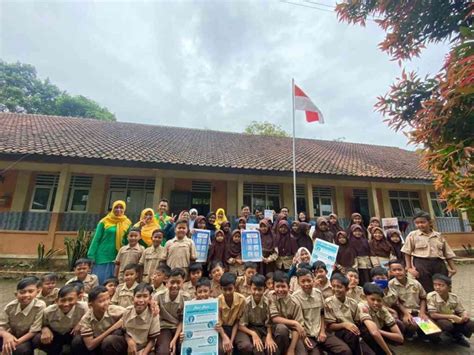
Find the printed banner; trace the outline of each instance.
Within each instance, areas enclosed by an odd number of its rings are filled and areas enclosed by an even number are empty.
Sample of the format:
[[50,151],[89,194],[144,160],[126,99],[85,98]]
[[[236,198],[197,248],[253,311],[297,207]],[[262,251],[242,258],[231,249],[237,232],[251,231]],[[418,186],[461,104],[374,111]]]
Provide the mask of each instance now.
[[245,261],[261,262],[263,257],[262,252],[261,239],[259,230],[245,230],[241,232],[241,241],[242,261],[247,262]]
[[194,243],[196,248],[197,258],[196,262],[205,262],[207,261],[208,251],[210,243],[210,230],[207,230],[195,229],[192,235],[192,239]]
[[254,231],[259,229],[259,224],[257,223],[246,223],[246,230],[254,230]]
[[339,247],[338,245],[317,238],[314,245],[311,260],[313,264],[316,260],[322,261],[326,264],[328,272],[327,276],[330,280],[333,269],[334,264],[336,263],[336,259]]
[[441,330],[433,321],[429,319],[425,321],[426,320],[423,320],[419,317],[413,317],[414,320],[422,331],[427,335],[433,334],[442,332],[441,331]]
[[181,355],[192,355],[196,354],[203,355],[218,355],[218,333],[215,329],[218,319],[218,299],[210,299],[208,300],[184,301],[183,327],[184,339],[181,348]]
[[269,220],[273,222],[273,210],[264,210],[264,218]]
[[399,227],[398,218],[394,217],[392,218],[382,218],[381,220],[382,224],[382,228],[385,232],[386,231],[389,229],[395,229],[399,231],[400,236],[402,240],[403,243],[404,241],[403,232],[402,234]]

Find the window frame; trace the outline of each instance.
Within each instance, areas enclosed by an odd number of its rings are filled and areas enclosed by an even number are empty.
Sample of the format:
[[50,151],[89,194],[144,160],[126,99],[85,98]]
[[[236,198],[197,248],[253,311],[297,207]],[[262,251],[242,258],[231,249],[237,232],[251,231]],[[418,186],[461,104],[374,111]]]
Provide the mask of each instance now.
[[[388,192],[389,196],[391,211],[393,217],[402,218],[412,218],[415,213],[415,209],[421,208],[422,204],[421,203],[420,194],[418,191],[404,190],[389,190]],[[396,215],[393,206],[393,201],[397,201],[401,215]],[[405,210],[406,204],[407,202],[411,211],[411,215],[406,215]],[[417,205],[420,207],[415,207],[413,201],[417,201]],[[416,192],[417,197],[413,197]],[[402,194],[404,196],[399,196]]]
[[[81,187],[77,186],[79,187],[71,187],[69,193],[69,199],[67,208],[66,212],[71,213],[86,213],[88,212],[89,204],[89,200],[91,188],[89,187]],[[86,190],[87,192],[87,198],[86,202],[85,209],[84,211],[78,211],[72,210],[73,200],[74,194],[76,190]]]
[[[31,196],[29,212],[51,212],[54,206],[53,205],[54,203],[53,196],[55,196],[55,191],[56,193],[57,186],[53,185],[46,185],[43,184],[39,185],[35,185]],[[48,198],[47,207],[46,209],[34,209],[33,206],[35,196],[37,189],[47,189],[49,190],[49,194]]]

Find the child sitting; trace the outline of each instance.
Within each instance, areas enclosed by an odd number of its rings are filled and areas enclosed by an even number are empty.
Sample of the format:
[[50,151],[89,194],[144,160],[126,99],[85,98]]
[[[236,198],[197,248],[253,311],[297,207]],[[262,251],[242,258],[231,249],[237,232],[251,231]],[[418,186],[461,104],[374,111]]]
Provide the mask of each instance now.
[[89,294],[85,293],[85,289],[84,285],[82,281],[76,280],[77,281],[73,281],[66,284],[71,285],[76,289],[78,296],[78,302],[81,302],[88,303],[88,295]]
[[168,279],[171,272],[171,269],[166,265],[159,265],[156,269],[152,277],[153,296],[157,295],[158,294],[165,293],[167,289],[166,284]]
[[245,262],[244,265],[244,275],[237,278],[236,285],[236,292],[241,293],[244,297],[248,297],[252,294],[251,289],[251,280],[253,276],[257,273],[257,266],[258,265],[253,262]]
[[124,280],[124,270],[126,265],[133,264],[138,264],[143,253],[145,249],[138,243],[141,238],[139,228],[134,227],[129,230],[127,239],[129,244],[122,246],[119,250],[115,260],[115,267],[114,276],[118,278],[121,284]]
[[273,278],[274,273],[272,272],[270,272],[265,275],[265,289],[264,296],[268,297],[272,294],[273,294],[274,289]]
[[116,291],[116,289],[119,284],[118,279],[114,277],[113,277],[104,281],[103,286],[107,289],[111,299],[114,295]]
[[143,276],[142,280],[146,283],[151,283],[151,279],[155,270],[160,263],[165,260],[165,250],[162,244],[164,233],[161,229],[157,229],[152,232],[152,246],[146,248],[142,254],[138,263],[142,268],[143,272]]
[[76,281],[81,281],[84,285],[84,292],[89,293],[92,288],[99,285],[98,277],[95,275],[90,273],[92,266],[92,261],[89,259],[78,259],[75,263],[74,272],[75,276],[66,282],[66,284]]
[[234,230],[232,233],[232,238],[231,242],[227,245],[226,252],[226,262],[228,266],[229,272],[231,272],[238,276],[243,274],[243,263],[241,253],[241,234],[240,230]]
[[[299,263],[296,269],[290,268],[290,272],[289,270],[288,275],[290,278],[290,294],[292,294],[297,291],[301,289],[300,285],[299,285],[297,276],[296,275],[297,271],[301,269],[306,269],[312,272],[312,265],[308,263],[304,262],[300,262],[302,263]],[[295,270],[294,271],[294,272],[291,271]]]
[[320,290],[322,294],[324,299],[333,295],[333,292],[331,284],[327,276],[328,273],[327,268],[325,263],[321,261],[314,262],[312,267],[315,278],[314,279],[314,286]]
[[188,294],[191,299],[195,297],[196,285],[197,281],[202,277],[203,273],[203,269],[202,264],[198,263],[194,263],[190,264],[189,269],[190,280],[184,283],[183,288],[184,292]]
[[346,296],[355,300],[359,302],[366,298],[365,297],[363,290],[363,289],[359,284],[359,277],[358,270],[354,268],[349,268],[347,269],[346,270],[346,275],[349,280],[349,288],[346,294]]
[[474,322],[469,318],[469,314],[464,308],[457,295],[451,292],[451,279],[444,275],[436,273],[433,277],[433,286],[434,290],[427,295],[427,308],[430,316],[442,331],[446,332],[452,335],[455,341],[459,344],[466,347],[470,347],[470,343],[465,337],[470,338],[474,330]]
[[211,296],[212,298],[216,298],[220,295],[222,294],[222,289],[220,284],[220,280],[222,276],[224,273],[224,269],[223,264],[218,261],[216,261],[212,263],[211,268]]
[[39,291],[38,287],[39,281],[37,277],[26,277],[17,284],[15,295],[17,299],[7,304],[0,314],[0,349],[2,349],[2,354],[33,354],[34,346],[32,340],[35,335],[41,331],[43,313],[46,306],[44,302],[36,297]]
[[211,283],[209,279],[205,278],[200,278],[196,283],[195,300],[206,300],[210,298],[211,296]]
[[111,300],[111,304],[120,306],[125,308],[129,306],[133,305],[133,296],[135,287],[139,284],[137,283],[139,268],[138,264],[127,264],[123,270],[123,274],[124,282],[118,285],[114,295]]
[[58,279],[57,275],[53,273],[48,274],[44,275],[40,278],[40,285],[41,291],[38,293],[37,298],[45,302],[46,306],[54,304],[58,296],[59,288],[56,287]]

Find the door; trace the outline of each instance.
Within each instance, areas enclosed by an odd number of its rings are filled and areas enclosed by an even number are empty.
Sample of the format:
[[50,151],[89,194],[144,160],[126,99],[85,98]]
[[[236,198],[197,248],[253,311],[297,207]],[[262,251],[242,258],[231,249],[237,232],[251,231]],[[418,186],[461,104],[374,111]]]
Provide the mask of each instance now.
[[211,194],[206,192],[192,192],[192,195],[191,208],[196,208],[199,214],[199,215],[203,215],[205,216],[209,213],[210,209]]
[[183,210],[188,210],[190,209],[191,201],[191,192],[183,191],[172,191],[171,193],[170,208],[170,213],[177,215]]

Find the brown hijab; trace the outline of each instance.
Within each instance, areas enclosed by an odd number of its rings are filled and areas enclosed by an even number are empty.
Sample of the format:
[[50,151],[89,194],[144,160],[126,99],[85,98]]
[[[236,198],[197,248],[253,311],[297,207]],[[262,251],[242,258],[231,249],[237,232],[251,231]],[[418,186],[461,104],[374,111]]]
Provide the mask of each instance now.
[[[354,261],[357,255],[355,251],[349,242],[349,239],[345,231],[339,231],[336,235],[335,242],[339,247],[336,259],[336,263],[344,267],[351,267],[354,265]],[[340,244],[339,239],[341,236],[345,236],[348,241],[344,244]]]
[[233,239],[233,236],[238,233],[238,234],[242,233],[237,229],[232,232],[232,236],[231,240],[227,246],[226,251],[226,260],[230,258],[235,258],[241,255],[241,242],[235,243]]
[[385,237],[385,235],[382,228],[378,227],[374,227],[373,229],[372,227],[372,234],[376,231],[380,231],[384,237],[380,240],[376,240],[372,235],[372,239],[369,242],[370,249],[371,253],[371,255],[376,256],[384,257],[385,258],[389,258],[391,253],[393,249],[391,244],[390,243]]
[[275,249],[275,239],[272,231],[272,227],[271,222],[267,219],[262,219],[259,223],[260,228],[263,225],[267,227],[268,229],[267,233],[264,234],[260,229],[260,233],[262,245],[262,250],[267,252],[272,251]]
[[361,225],[355,224],[354,224],[350,227],[349,242],[350,246],[355,250],[356,254],[356,256],[370,256],[370,247],[367,238],[365,238],[363,234],[360,238],[354,237],[354,231],[358,229],[363,233],[364,231]]
[[[325,218],[327,217],[318,217],[316,223],[316,227],[312,237],[313,240],[317,239],[316,238],[324,240],[331,243],[334,243],[334,234],[329,230],[329,221]],[[323,224],[327,224],[328,228],[326,231],[322,231],[319,227]]]
[[[208,256],[207,260],[209,264],[215,261],[219,261],[223,263],[225,262],[226,247],[225,234],[222,230],[217,230],[215,234],[215,236],[209,248]],[[221,242],[217,242],[216,237],[221,234],[224,238],[225,239]]]
[[[280,220],[277,225],[277,239],[276,237],[278,252],[280,256],[293,256],[296,252],[298,248],[297,246],[296,239],[291,236],[290,230],[290,226],[286,220]],[[283,234],[279,231],[280,227],[284,225],[287,227],[287,232]]]

